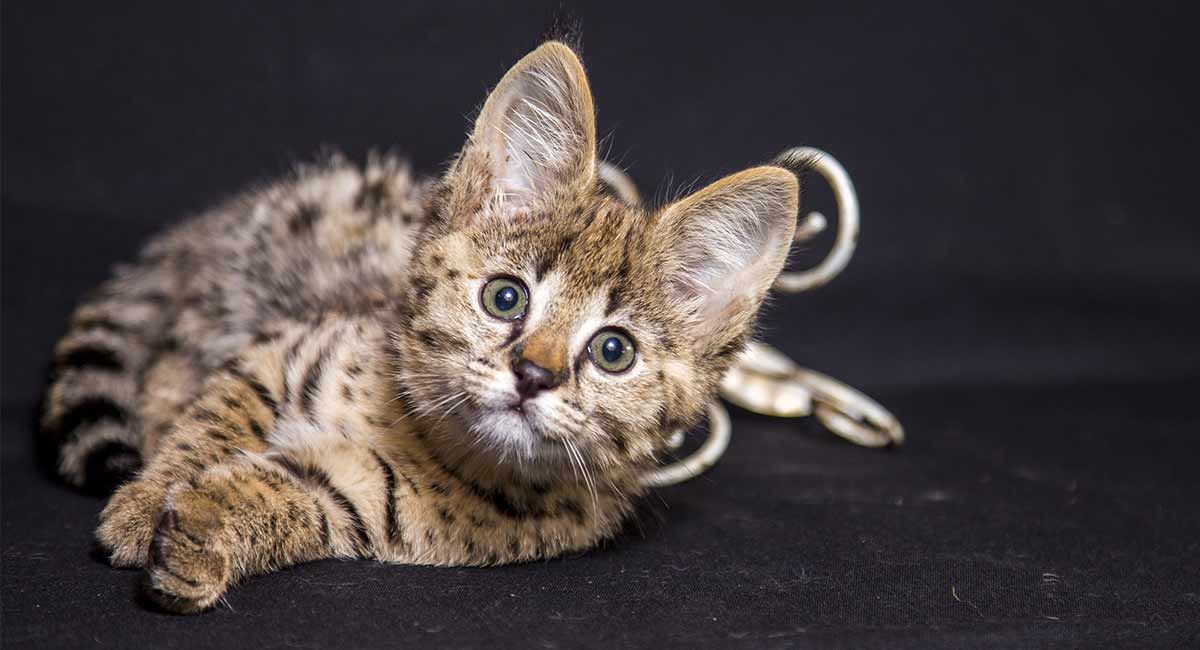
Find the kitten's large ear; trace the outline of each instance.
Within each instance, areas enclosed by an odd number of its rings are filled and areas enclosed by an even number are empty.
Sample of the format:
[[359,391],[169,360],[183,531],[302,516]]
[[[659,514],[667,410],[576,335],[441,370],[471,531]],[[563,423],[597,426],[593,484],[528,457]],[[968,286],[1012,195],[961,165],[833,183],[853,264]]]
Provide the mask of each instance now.
[[708,354],[716,353],[728,344],[741,341],[752,323],[767,292],[784,265],[794,235],[799,199],[799,182],[792,173],[779,167],[762,166],[731,175],[667,207],[658,218],[655,236],[660,243],[664,277],[669,291],[678,299],[692,320],[693,333],[699,349]]
[[463,160],[490,176],[489,189],[505,212],[529,208],[563,190],[578,190],[594,182],[596,171],[594,109],[589,85],[581,62],[570,48],[558,42],[548,42],[527,55],[509,70],[487,99],[463,153]]

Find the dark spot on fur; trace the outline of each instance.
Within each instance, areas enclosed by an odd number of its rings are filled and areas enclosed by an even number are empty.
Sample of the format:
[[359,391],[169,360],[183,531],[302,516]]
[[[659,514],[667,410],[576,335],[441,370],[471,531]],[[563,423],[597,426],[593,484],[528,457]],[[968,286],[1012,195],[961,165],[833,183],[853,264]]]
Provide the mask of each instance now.
[[249,387],[264,407],[271,411],[272,415],[277,418],[279,414],[278,404],[268,388],[261,383],[257,377],[243,373],[235,361],[227,367],[226,371],[232,376]]
[[678,347],[676,341],[668,336],[666,337],[660,337],[661,344],[667,353],[673,355],[678,352]]
[[104,421],[110,421],[116,424],[125,424],[127,416],[125,410],[110,398],[101,396],[95,396],[86,398],[68,408],[51,428],[62,440],[78,435],[78,429],[86,425],[91,425]]
[[627,442],[623,425],[607,409],[600,407],[595,410],[593,415],[600,425],[602,430],[609,435],[618,451],[623,454],[627,452]]
[[[511,330],[500,346],[501,349],[510,345],[518,339],[523,332],[524,324],[524,319],[520,319],[512,322]],[[515,353],[519,356],[519,350]]]
[[414,296],[418,301],[423,302],[427,301],[436,285],[436,283],[427,277],[423,276],[417,276],[412,279],[412,284],[414,291]]
[[321,209],[315,204],[306,202],[299,205],[289,219],[288,223],[289,231],[294,235],[311,230],[321,215]]
[[258,345],[264,345],[273,342],[279,338],[283,334],[279,331],[273,331],[261,330],[263,331],[256,332],[254,336],[253,342]]
[[416,333],[419,339],[428,347],[432,349],[441,351],[454,350],[466,350],[468,346],[466,341],[450,333],[439,330],[421,330]]
[[90,369],[118,373],[124,369],[124,365],[115,352],[108,349],[96,346],[83,346],[72,350],[58,358],[55,364],[55,370],[60,371],[64,369]]
[[623,303],[623,291],[620,285],[614,284],[609,289],[605,311],[605,316],[611,316]]
[[577,524],[582,525],[585,519],[585,513],[582,506],[576,500],[568,498],[558,500],[557,505],[558,509],[571,517]]
[[738,336],[724,345],[712,355],[714,359],[724,359],[732,356],[740,352],[744,346],[744,336]]
[[390,303],[391,308],[397,319],[402,325],[408,325],[411,321],[414,315],[414,311],[408,301],[397,301]]
[[574,235],[568,235],[563,237],[554,245],[548,247],[538,263],[536,269],[536,278],[540,282],[544,277],[552,268],[558,264],[560,260],[569,248],[574,240]]
[[332,346],[326,346],[320,353],[317,359],[306,370],[300,392],[301,410],[311,419],[315,419],[314,406],[313,402],[317,395],[326,362],[331,352]]
[[137,450],[121,441],[108,441],[91,450],[87,456],[83,476],[88,489],[102,493],[106,493],[132,476],[142,465],[141,455]]
[[163,292],[159,291],[150,291],[140,296],[140,300],[157,305],[163,305],[170,302],[170,296]]
[[326,492],[335,505],[345,513],[350,521],[352,530],[355,534],[356,550],[361,553],[370,548],[370,540],[361,515],[358,510],[347,496],[332,483],[329,477],[323,469],[310,465],[297,462],[284,456],[271,457],[271,460],[303,484],[316,487]]
[[[430,457],[438,466],[441,471],[458,483],[464,486],[470,494],[484,503],[489,505],[498,513],[510,519],[541,518],[548,516],[546,509],[539,504],[512,498],[502,488],[487,488],[466,477],[460,475],[436,454],[431,452]],[[536,486],[529,487],[537,496],[542,496],[545,492],[539,492]]]
[[372,449],[372,455],[384,473],[385,481],[385,491],[384,496],[386,511],[386,524],[388,539],[394,544],[401,541],[401,535],[397,516],[395,498],[396,478],[392,467],[376,452]]
[[205,430],[205,434],[209,437],[224,442],[230,442],[233,437],[227,430],[213,427]]
[[626,249],[619,266],[617,272],[618,281],[622,283],[628,279],[632,272],[630,258]]
[[249,418],[249,424],[251,431],[257,438],[266,440],[266,433],[261,423],[259,423],[255,418]]
[[195,421],[208,424],[216,427],[227,428],[236,428],[228,419],[214,411],[206,407],[203,406],[195,408],[190,417]]
[[388,194],[388,189],[384,179],[378,179],[369,183],[365,183],[355,198],[354,205],[356,209],[360,210],[367,209],[373,211],[377,211],[385,204]]

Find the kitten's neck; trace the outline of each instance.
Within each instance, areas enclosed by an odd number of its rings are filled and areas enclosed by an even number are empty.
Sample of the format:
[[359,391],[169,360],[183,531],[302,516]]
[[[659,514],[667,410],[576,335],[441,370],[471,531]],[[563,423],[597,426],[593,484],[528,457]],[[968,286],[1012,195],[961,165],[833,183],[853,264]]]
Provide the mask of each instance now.
[[478,443],[468,427],[450,418],[442,419],[418,418],[413,420],[416,430],[415,435],[430,453],[463,477],[489,487],[527,487],[538,492],[550,490],[584,491],[593,490],[601,494],[608,492],[628,494],[632,487],[631,477],[604,470],[581,458],[578,466],[565,459],[528,458],[515,451],[505,452]]

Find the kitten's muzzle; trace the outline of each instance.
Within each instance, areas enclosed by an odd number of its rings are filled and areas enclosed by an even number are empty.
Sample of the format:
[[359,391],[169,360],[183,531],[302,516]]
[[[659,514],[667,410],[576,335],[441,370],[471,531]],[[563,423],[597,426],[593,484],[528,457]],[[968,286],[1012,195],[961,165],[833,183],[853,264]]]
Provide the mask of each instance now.
[[534,397],[540,392],[557,387],[561,382],[559,374],[550,371],[525,358],[519,358],[512,364],[512,370],[516,378],[516,390],[523,400]]

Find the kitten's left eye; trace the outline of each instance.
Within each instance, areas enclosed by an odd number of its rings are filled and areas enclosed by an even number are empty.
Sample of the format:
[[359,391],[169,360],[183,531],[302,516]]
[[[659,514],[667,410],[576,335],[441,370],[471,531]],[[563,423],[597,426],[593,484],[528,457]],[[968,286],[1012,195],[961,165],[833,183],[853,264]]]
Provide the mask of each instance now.
[[589,345],[589,352],[593,362],[602,369],[611,373],[623,372],[633,365],[636,355],[635,347],[631,338],[621,331],[614,329],[604,329],[596,334]]
[[486,283],[481,294],[481,302],[486,311],[494,317],[505,320],[514,320],[524,316],[528,300],[528,294],[524,284],[512,277],[502,276],[493,279]]

